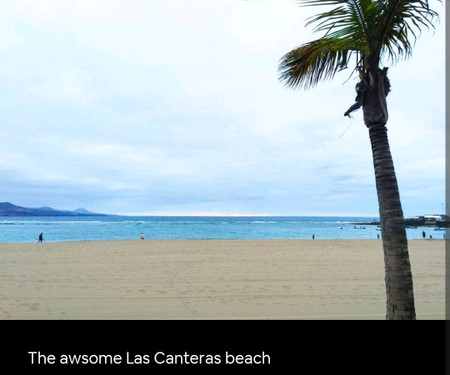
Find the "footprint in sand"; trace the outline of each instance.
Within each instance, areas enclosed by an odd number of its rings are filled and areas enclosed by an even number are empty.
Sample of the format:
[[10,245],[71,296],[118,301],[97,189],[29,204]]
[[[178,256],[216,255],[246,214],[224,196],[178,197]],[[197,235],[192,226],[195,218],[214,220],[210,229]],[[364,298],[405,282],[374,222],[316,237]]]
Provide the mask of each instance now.
[[26,303],[19,306],[21,306],[27,307],[31,310],[36,311],[39,307],[39,303],[32,303],[34,304],[28,303]]

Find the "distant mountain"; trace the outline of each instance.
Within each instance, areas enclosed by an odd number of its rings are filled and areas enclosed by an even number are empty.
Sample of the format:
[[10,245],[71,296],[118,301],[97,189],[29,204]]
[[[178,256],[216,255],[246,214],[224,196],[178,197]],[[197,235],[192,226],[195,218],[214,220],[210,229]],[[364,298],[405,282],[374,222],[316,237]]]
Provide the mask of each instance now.
[[0,216],[107,216],[104,214],[94,213],[82,208],[77,209],[73,211],[59,210],[49,207],[29,208],[17,206],[9,202],[0,202]]
[[102,215],[104,214],[95,213],[87,210],[83,208],[79,208],[77,209],[72,211],[73,213],[83,215]]

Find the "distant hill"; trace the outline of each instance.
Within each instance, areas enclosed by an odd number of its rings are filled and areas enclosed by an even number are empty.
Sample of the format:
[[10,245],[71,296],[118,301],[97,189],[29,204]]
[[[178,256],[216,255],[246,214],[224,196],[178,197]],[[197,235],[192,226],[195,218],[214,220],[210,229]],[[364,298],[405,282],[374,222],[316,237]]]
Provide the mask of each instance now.
[[0,202],[0,216],[107,216],[107,215],[98,213],[94,213],[82,208],[79,208],[73,211],[59,210],[49,207],[29,208],[17,206],[9,202]]
[[102,215],[104,214],[100,214],[92,212],[91,212],[83,208],[78,208],[78,209],[71,211],[74,213],[81,215]]

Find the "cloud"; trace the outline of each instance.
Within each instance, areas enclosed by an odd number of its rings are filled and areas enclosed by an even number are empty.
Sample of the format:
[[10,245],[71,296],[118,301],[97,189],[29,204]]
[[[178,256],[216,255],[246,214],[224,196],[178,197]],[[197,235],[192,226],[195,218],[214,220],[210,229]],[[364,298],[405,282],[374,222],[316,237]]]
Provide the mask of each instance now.
[[[190,1],[79,1],[75,2],[17,0],[0,3],[0,24],[9,42],[0,41],[0,106],[2,126],[0,179],[3,199],[17,204],[72,209],[82,206],[92,210],[111,213],[182,214],[202,213],[307,215],[312,214],[378,214],[369,139],[359,111],[351,121],[342,114],[354,102],[354,77],[344,84],[351,74],[345,70],[333,81],[306,92],[287,89],[277,79],[277,65],[282,55],[312,37],[310,31],[304,29],[304,20],[309,14],[294,1],[250,2],[231,0],[226,2]],[[443,198],[444,112],[443,56],[435,55],[428,68],[419,70],[434,49],[443,49],[443,31],[439,28],[436,35],[418,42],[417,51],[410,60],[390,69],[392,92],[388,98],[390,111],[389,134],[406,210],[415,215],[439,206]]]

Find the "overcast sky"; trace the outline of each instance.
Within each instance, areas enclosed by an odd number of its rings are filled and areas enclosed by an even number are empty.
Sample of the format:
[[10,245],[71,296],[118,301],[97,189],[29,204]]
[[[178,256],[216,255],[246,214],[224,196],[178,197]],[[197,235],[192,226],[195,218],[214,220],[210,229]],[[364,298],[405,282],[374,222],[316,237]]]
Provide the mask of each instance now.
[[[369,138],[360,110],[350,119],[342,115],[354,103],[356,78],[348,68],[334,79],[308,91],[287,89],[278,81],[277,66],[283,55],[303,43],[319,36],[304,28],[305,20],[312,12],[299,7],[296,0],[84,0],[70,1],[42,0],[1,0],[0,5],[0,200],[28,207],[49,206],[60,209],[84,208],[103,213],[155,215],[339,215],[378,216],[378,208]],[[417,43],[412,58],[389,68],[392,90],[388,97],[390,142],[406,216],[441,212],[445,194],[445,115],[444,6],[431,1],[442,17],[435,33],[425,31]]]

